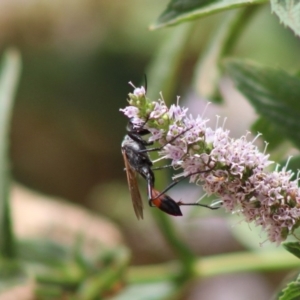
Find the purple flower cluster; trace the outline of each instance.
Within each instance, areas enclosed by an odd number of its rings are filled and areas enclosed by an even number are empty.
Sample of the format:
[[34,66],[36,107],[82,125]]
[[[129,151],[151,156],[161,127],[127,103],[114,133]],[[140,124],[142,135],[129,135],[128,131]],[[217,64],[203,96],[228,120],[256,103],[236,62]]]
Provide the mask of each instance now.
[[187,115],[188,109],[175,104],[168,108],[162,98],[154,102],[147,99],[144,87],[135,88],[133,94],[129,93],[128,106],[120,110],[129,118],[135,127],[148,129],[150,133],[149,141],[157,142],[164,147],[159,153],[160,159],[169,159],[174,169],[182,171],[172,178],[177,179],[184,177],[189,177],[191,182],[202,185],[205,192],[209,195],[213,194],[219,197],[225,210],[229,212],[238,212],[243,215],[247,222],[253,222],[267,232],[269,240],[278,244],[283,241],[300,226],[300,191],[298,187],[298,180],[290,181],[292,173],[284,169],[280,171],[269,172],[264,169],[272,163],[269,159],[269,155],[260,152],[253,142],[247,140],[247,134],[238,139],[230,138],[229,131],[221,127],[214,129],[207,126],[208,120],[201,117],[193,118],[192,115]]

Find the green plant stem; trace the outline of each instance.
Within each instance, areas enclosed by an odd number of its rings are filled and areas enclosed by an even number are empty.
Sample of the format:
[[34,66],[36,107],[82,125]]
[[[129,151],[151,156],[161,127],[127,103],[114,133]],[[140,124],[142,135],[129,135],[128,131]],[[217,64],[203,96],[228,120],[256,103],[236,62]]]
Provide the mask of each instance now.
[[222,48],[221,57],[225,58],[224,57],[231,53],[232,49],[235,47],[237,42],[245,30],[245,29],[248,25],[248,24],[256,12],[261,8],[261,4],[257,4],[255,5],[247,6],[241,10],[236,19],[232,24],[231,30],[229,35],[227,37]]
[[[254,252],[245,252],[224,254],[206,257],[196,260],[193,269],[195,278],[206,278],[223,274],[228,274],[241,272],[258,271],[263,271],[282,270],[296,268],[300,267],[300,260],[287,252],[278,249],[270,251]],[[131,283],[155,282],[165,280],[176,280],[180,264],[177,260],[170,262],[157,265],[145,266],[137,266],[129,268],[128,277],[128,281]]]
[[154,213],[156,221],[159,226],[161,232],[166,240],[172,248],[182,264],[182,268],[177,268],[176,270],[180,275],[183,279],[187,279],[192,275],[194,266],[196,261],[196,257],[195,255],[181,238],[170,219],[171,217],[159,211]]
[[220,20],[220,22],[216,28],[212,33],[210,39],[206,45],[195,67],[195,75],[193,80],[193,84],[196,90],[202,97],[219,102],[221,101],[219,86],[219,82],[223,72],[222,70],[221,63],[223,58],[230,54],[251,18],[259,7],[258,5],[253,5],[251,6],[237,10],[232,10],[222,14],[224,15]]
[[[159,94],[162,90],[166,103],[170,102],[176,86],[176,82],[175,78],[177,77],[184,58],[186,46],[195,25],[191,23],[174,28],[162,45],[151,63],[147,69],[148,85],[147,97],[151,99],[155,99],[159,97]],[[176,253],[179,259],[182,263],[183,270],[180,271],[183,277],[187,278],[186,275],[191,272],[191,269],[194,263],[195,257],[192,252],[181,239],[172,222],[171,221],[169,216],[159,211],[160,212],[154,212],[154,216],[162,234],[174,253]],[[159,189],[164,188],[167,183],[164,174],[157,172],[156,174],[156,187]]]
[[171,29],[167,37],[160,46],[153,59],[147,68],[146,72],[149,84],[147,92],[147,97],[150,99],[156,99],[159,97],[159,93],[162,92],[166,103],[170,103],[171,99],[174,95],[181,69],[186,53],[186,46],[196,25],[192,23],[188,23]]
[[12,220],[10,214],[10,183],[11,181],[9,159],[9,133],[14,96],[15,94],[21,67],[21,61],[19,53],[15,49],[10,49],[5,52],[1,65],[0,84],[0,251],[1,255],[5,257],[14,258],[16,254],[15,243],[12,227]]

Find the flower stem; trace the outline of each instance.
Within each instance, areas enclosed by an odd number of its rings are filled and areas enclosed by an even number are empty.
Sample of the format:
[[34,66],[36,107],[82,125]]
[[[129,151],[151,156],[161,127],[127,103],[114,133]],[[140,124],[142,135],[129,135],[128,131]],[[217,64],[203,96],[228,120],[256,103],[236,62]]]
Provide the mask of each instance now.
[[189,278],[192,275],[194,266],[196,262],[196,256],[184,242],[180,237],[174,226],[170,220],[169,216],[159,211],[153,213],[160,229],[164,237],[178,257],[182,264],[181,275],[183,279]]

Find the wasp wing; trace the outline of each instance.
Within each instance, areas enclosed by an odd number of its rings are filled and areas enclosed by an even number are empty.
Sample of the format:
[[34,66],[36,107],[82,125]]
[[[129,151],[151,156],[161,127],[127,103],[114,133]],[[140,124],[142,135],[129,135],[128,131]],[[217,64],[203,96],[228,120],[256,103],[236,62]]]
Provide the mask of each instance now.
[[137,174],[131,167],[128,161],[125,150],[122,150],[122,154],[124,159],[128,184],[129,189],[131,196],[133,206],[137,219],[143,219],[143,205],[142,200],[138,186],[137,178]]

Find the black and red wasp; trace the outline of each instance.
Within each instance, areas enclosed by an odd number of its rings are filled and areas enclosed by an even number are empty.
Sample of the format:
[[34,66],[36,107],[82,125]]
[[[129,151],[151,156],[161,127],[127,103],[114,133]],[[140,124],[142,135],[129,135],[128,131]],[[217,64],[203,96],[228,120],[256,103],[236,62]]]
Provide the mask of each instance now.
[[[137,180],[137,174],[139,174],[147,181],[147,192],[149,205],[156,207],[168,214],[175,216],[183,216],[179,206],[186,206],[190,205],[206,207],[212,209],[216,209],[219,207],[213,207],[198,203],[191,203],[177,202],[165,193],[172,187],[174,186],[182,180],[192,175],[208,171],[199,171],[182,178],[180,180],[174,181],[162,192],[157,191],[154,187],[155,181],[155,177],[152,168],[153,164],[147,152],[162,150],[165,145],[157,148],[147,148],[147,146],[153,145],[153,142],[149,142],[143,139],[143,136],[151,133],[143,127],[147,121],[141,126],[135,128],[133,124],[130,120],[127,126],[127,134],[124,138],[121,147],[126,169],[127,179],[133,205],[135,213],[138,219],[143,219],[143,206]],[[180,134],[172,139],[166,144],[171,143],[182,134],[186,131]]]

